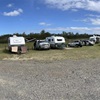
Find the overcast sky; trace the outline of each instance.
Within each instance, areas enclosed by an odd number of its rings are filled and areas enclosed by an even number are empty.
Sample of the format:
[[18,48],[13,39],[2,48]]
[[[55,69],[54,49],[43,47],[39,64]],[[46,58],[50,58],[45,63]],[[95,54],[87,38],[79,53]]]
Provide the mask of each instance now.
[[17,32],[20,33],[27,32],[25,33],[35,32],[39,32],[44,29],[45,30],[49,32],[56,33],[60,33],[63,31],[77,33],[75,32],[83,33],[96,34],[100,34],[100,0],[0,0],[0,35],[7,34],[12,34]]

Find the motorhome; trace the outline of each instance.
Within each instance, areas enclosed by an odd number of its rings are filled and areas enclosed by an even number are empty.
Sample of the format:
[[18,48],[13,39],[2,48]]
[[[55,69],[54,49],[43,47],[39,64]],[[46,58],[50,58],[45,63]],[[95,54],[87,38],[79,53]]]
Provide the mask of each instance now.
[[8,48],[10,52],[19,53],[26,53],[27,49],[27,47],[25,45],[25,38],[21,36],[19,37],[16,36],[16,35],[12,35],[14,36],[8,38]]
[[65,46],[65,38],[61,36],[53,36],[49,37],[46,37],[46,41],[50,43],[50,47],[53,48],[64,48]]

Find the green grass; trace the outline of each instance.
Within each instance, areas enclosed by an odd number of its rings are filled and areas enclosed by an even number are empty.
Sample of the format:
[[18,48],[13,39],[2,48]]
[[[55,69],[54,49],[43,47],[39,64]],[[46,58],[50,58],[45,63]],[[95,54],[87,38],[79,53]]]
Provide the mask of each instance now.
[[57,60],[72,59],[83,59],[94,58],[92,59],[96,58],[100,58],[100,44],[96,44],[93,46],[84,46],[81,48],[66,49],[62,50],[53,49],[49,50],[39,50],[41,51],[37,50],[34,50],[32,49],[33,45],[33,43],[27,43],[26,45],[30,50],[25,54],[21,54],[21,55],[9,53],[9,51],[7,50],[5,50],[5,46],[7,46],[7,44],[0,44],[0,60],[4,60],[2,59],[9,60],[28,60],[26,59],[31,60],[32,58],[32,60],[47,61]]

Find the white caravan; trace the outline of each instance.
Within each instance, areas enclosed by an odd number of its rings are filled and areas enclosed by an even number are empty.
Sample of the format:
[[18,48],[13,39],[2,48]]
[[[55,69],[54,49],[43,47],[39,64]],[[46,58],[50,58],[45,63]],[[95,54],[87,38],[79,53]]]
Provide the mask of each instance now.
[[53,48],[64,48],[65,46],[65,38],[61,36],[52,36],[50,37],[46,37],[46,40],[49,44],[50,42],[50,47]]
[[17,37],[16,35],[12,35],[14,36],[8,38],[8,48],[10,52],[20,53],[24,53],[28,50],[27,49],[25,45],[25,38],[23,37]]
[[100,43],[100,36],[99,36],[94,35],[90,37],[89,40],[94,42],[95,43]]

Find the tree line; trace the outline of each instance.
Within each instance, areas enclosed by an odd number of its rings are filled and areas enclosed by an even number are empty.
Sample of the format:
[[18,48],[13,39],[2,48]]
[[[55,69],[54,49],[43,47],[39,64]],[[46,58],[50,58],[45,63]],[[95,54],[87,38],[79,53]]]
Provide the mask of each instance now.
[[24,32],[22,33],[17,33],[2,35],[0,37],[0,43],[7,43],[8,38],[13,35],[21,36],[25,37],[25,38],[30,40],[31,39],[35,39],[33,38],[38,39],[45,39],[46,37],[53,36],[62,36],[66,39],[85,39],[91,37],[89,36],[93,36],[91,35],[86,33],[82,34],[78,33],[78,32],[74,34],[73,32],[67,32],[63,31],[62,33],[55,33],[57,34],[53,33],[47,32],[44,30],[43,29],[40,33],[36,33],[32,32],[28,34]]

